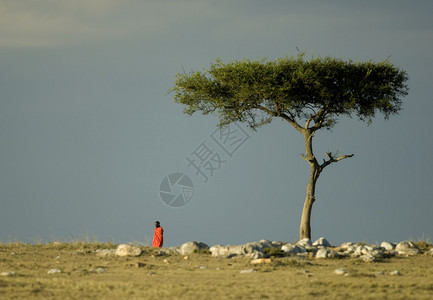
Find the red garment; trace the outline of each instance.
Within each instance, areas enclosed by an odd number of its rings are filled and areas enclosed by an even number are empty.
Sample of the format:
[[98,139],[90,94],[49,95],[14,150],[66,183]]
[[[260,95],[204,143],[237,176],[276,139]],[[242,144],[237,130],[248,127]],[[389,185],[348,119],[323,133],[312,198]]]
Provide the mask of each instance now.
[[155,228],[155,229],[153,241],[152,247],[162,247],[163,245],[163,229],[162,227],[159,227]]

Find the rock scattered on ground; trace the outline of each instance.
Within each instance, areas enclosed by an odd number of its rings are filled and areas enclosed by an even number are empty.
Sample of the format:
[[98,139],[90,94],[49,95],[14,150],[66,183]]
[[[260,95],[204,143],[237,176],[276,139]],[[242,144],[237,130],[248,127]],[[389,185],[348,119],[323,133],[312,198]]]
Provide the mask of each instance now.
[[[269,251],[265,252],[264,249],[269,248],[279,250],[286,256],[307,257],[312,257],[326,259],[344,258],[345,257],[358,258],[365,262],[374,262],[397,255],[407,256],[421,253],[420,249],[412,242],[404,241],[397,244],[385,241],[379,245],[360,243],[346,242],[337,247],[332,247],[330,243],[323,237],[322,237],[312,243],[310,240],[306,239],[301,240],[295,243],[288,243],[273,241],[262,240],[258,242],[253,242],[240,245],[226,245],[228,246],[217,245],[210,247],[210,251],[214,257],[232,258],[233,257],[243,257],[256,259],[269,257]],[[425,252],[433,257],[433,249]]]
[[117,248],[115,252],[115,255],[120,256],[139,256],[142,254],[142,250],[139,248],[135,246],[126,244],[120,244]]
[[208,250],[209,248],[209,246],[204,243],[195,241],[191,241],[193,242],[188,242],[181,245],[178,251],[179,254],[184,255],[188,255],[200,250]]
[[99,256],[104,257],[114,255],[116,253],[116,249],[97,249],[99,250],[95,250],[96,255]]
[[395,276],[401,276],[402,275],[400,271],[396,270],[391,272],[390,271],[390,275]]
[[[188,260],[191,254],[204,250],[208,250],[213,257],[226,258],[244,257],[263,263],[263,259],[267,259],[272,255],[303,258],[307,257],[320,259],[357,258],[367,263],[379,261],[383,259],[398,255],[403,256],[416,255],[422,253],[415,243],[408,241],[403,241],[397,244],[386,241],[381,242],[380,245],[360,243],[346,242],[336,247],[332,247],[326,238],[322,237],[313,242],[308,239],[303,239],[297,242],[291,243],[276,241],[263,240],[237,245],[215,245],[210,247],[204,243],[196,241],[188,242],[176,247],[160,248],[152,253],[152,257],[178,254],[183,255],[184,259]],[[111,255],[126,256],[138,256],[142,254],[142,250],[138,247],[126,244],[121,244],[115,249],[101,249],[95,251],[96,255],[102,257]],[[428,250],[424,250],[427,255],[433,255],[433,248]],[[168,264],[168,260],[163,260]]]
[[53,268],[55,269],[51,269],[46,273],[49,274],[54,274],[61,273],[63,272],[59,269]]
[[420,253],[420,251],[418,247],[412,242],[408,241],[405,241],[398,243],[395,248],[395,250],[399,253],[397,254],[409,256],[410,255],[416,255]]
[[15,276],[17,273],[13,271],[9,272],[2,272],[1,271],[0,276]]
[[342,268],[338,268],[340,269],[335,269],[333,273],[337,275],[344,275],[348,274],[348,271]]
[[271,263],[271,259],[269,258],[263,258],[259,259],[255,259],[250,262],[252,264],[256,264]]
[[256,272],[256,270],[254,269],[244,269],[246,270],[241,270],[240,273],[243,274]]
[[266,240],[262,240],[258,242],[252,242],[241,245],[229,245],[225,246],[217,245],[210,247],[209,250],[212,254],[213,257],[231,258],[234,257],[243,257],[255,259],[268,257],[264,252],[264,248],[273,248],[272,242]]

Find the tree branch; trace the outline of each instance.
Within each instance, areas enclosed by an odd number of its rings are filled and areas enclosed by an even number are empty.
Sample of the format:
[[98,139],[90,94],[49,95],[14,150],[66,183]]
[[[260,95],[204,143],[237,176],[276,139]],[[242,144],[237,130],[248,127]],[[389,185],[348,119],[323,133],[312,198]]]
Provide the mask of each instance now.
[[345,155],[335,158],[331,152],[326,152],[326,154],[329,159],[327,160],[324,159],[323,161],[325,161],[320,165],[320,169],[322,170],[326,167],[332,163],[334,163],[344,159],[353,157],[355,155],[353,154]]
[[316,131],[323,127],[322,126],[324,120],[328,112],[329,105],[327,103],[326,105],[308,119],[306,123],[306,127],[307,129],[310,123],[310,122],[314,120],[315,123],[314,126],[312,126],[313,131]]
[[297,130],[302,133],[303,133],[304,130],[302,126],[301,126],[297,123],[292,115],[290,116],[289,116],[284,113],[279,113],[271,110],[263,106],[259,105],[257,108],[271,115],[276,117],[280,117],[287,121]]

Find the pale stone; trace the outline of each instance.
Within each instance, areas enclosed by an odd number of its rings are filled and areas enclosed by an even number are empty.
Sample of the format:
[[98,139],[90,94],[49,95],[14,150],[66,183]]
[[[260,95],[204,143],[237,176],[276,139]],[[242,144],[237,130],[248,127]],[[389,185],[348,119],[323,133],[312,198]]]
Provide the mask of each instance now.
[[352,257],[358,257],[362,255],[364,254],[362,253],[364,248],[364,246],[360,245],[358,245],[355,250],[352,254]]
[[396,270],[391,272],[390,271],[390,275],[395,276],[400,276],[403,275],[399,272],[401,271]]
[[326,248],[319,248],[317,252],[315,257],[320,259],[321,258],[338,258],[339,256],[338,252],[332,249]]
[[330,258],[338,258],[340,256],[338,252],[332,249],[328,249],[328,253],[327,257]]
[[116,251],[115,249],[97,249],[99,250],[95,250],[96,255],[99,256],[104,257],[114,255]]
[[256,270],[254,269],[247,269],[245,270],[241,270],[240,273],[243,274],[256,272]]
[[251,261],[251,264],[256,264],[271,263],[271,259],[267,258],[263,258],[259,259],[255,259]]
[[4,272],[0,273],[1,276],[15,276],[16,274],[16,272],[12,271],[10,272]]
[[349,247],[353,247],[354,243],[350,242],[346,242],[342,244],[341,243],[340,248],[344,249],[348,249]]
[[181,255],[188,255],[200,250],[205,250],[209,249],[208,245],[204,244],[205,243],[194,241],[190,241],[192,242],[188,242],[181,245],[178,251]]
[[372,250],[370,254],[376,258],[382,258],[384,256],[384,252],[383,249],[376,249]]
[[334,272],[334,274],[342,276],[340,275],[344,275],[348,273],[347,270],[346,270],[342,268],[338,268],[340,269],[335,269]]
[[300,253],[305,253],[306,251],[307,250],[303,247],[299,245],[287,244],[283,245],[280,249],[284,251],[286,255],[296,255]]
[[107,272],[104,268],[100,267],[96,269],[96,272],[99,273],[107,273]]
[[311,245],[316,246],[331,247],[331,245],[324,237],[320,237],[319,239],[315,241],[315,242]]
[[141,249],[135,246],[130,245],[126,244],[120,244],[114,253],[118,256],[137,256],[141,255],[142,251]]
[[267,257],[263,252],[251,252],[253,253],[248,253],[244,255],[244,257],[254,259],[258,259],[262,258]]
[[418,247],[412,242],[408,241],[405,241],[398,243],[395,249],[400,255],[415,255],[420,253],[420,251]]
[[328,254],[328,250],[326,248],[322,248],[318,250],[315,257],[318,258],[327,258]]
[[383,241],[380,245],[380,247],[384,248],[386,250],[390,251],[394,250],[395,246],[395,244],[385,241]]
[[366,254],[359,257],[359,258],[363,260],[365,262],[372,262],[376,261],[376,259],[373,255],[369,254]]
[[46,273],[49,274],[53,274],[59,273],[63,272],[59,269],[51,269]]
[[296,243],[296,245],[301,246],[305,248],[306,247],[312,247],[312,244],[310,239],[309,238],[305,238],[303,239],[302,239]]
[[223,257],[227,258],[238,257],[245,257],[254,259],[266,257],[263,251],[263,246],[266,246],[267,243],[255,242],[251,242],[253,243],[249,243],[241,245],[229,245],[225,246],[217,245],[210,247],[209,250],[212,254],[213,257]]

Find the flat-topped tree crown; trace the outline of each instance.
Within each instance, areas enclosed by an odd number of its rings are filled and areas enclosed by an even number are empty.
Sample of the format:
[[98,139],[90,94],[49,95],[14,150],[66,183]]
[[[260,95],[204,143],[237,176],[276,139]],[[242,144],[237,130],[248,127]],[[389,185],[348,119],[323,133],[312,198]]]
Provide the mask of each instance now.
[[363,62],[345,61],[329,57],[304,60],[304,54],[297,57],[283,58],[274,61],[260,60],[253,61],[245,60],[224,63],[218,59],[208,70],[195,72],[177,74],[175,85],[172,89],[175,93],[175,101],[186,105],[185,113],[191,114],[200,110],[203,114],[216,113],[220,118],[220,125],[225,125],[235,121],[245,122],[254,129],[264,124],[262,118],[258,118],[257,109],[267,113],[269,118],[279,117],[299,123],[310,120],[309,125],[321,128],[331,128],[339,115],[357,116],[360,120],[370,122],[377,112],[383,113],[386,118],[402,109],[400,97],[407,94],[406,73],[393,65],[387,60],[377,63],[371,61]]
[[[303,158],[310,163],[311,174],[301,223],[300,238],[310,237],[309,217],[312,204],[315,200],[315,184],[322,170],[330,164],[352,156],[347,154],[336,158],[332,153],[326,153],[327,158],[321,165],[317,161],[312,150],[312,139],[315,132],[321,128],[329,129],[333,127],[341,116],[355,117],[370,124],[377,113],[383,114],[386,119],[400,111],[402,103],[401,98],[407,94],[408,89],[406,82],[408,78],[406,72],[393,65],[389,60],[378,62],[369,61],[361,62],[345,61],[332,57],[304,59],[304,54],[300,54],[296,57],[287,57],[270,61],[265,59],[252,61],[247,59],[225,63],[217,59],[208,70],[177,74],[173,89],[175,102],[185,105],[184,113],[191,114],[199,111],[203,114],[215,114],[219,116],[220,127],[236,121],[246,123],[254,130],[278,117],[284,119],[304,135],[306,152]],[[265,113],[264,119],[260,111]]]

